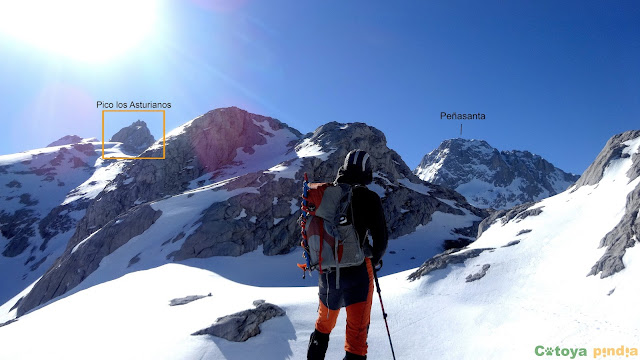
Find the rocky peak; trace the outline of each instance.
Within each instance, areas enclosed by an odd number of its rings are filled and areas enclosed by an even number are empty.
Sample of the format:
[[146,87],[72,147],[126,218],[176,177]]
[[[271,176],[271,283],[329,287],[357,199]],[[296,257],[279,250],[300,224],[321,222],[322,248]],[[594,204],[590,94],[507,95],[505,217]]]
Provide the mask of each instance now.
[[148,128],[146,122],[138,120],[128,126],[121,129],[108,141],[113,142],[121,142],[126,150],[137,153],[141,152],[153,144],[155,140]]
[[413,172],[423,180],[446,186],[460,182],[456,175],[464,171],[464,167],[473,164],[480,162],[485,162],[494,167],[500,167],[501,161],[498,151],[492,147],[484,140],[470,140],[459,138],[444,140],[436,149],[424,156],[420,164]]
[[319,164],[315,171],[321,171],[316,176],[317,181],[333,181],[339,168],[348,152],[354,149],[361,149],[367,151],[371,157],[374,173],[384,174],[387,180],[396,183],[398,179],[406,178],[415,183],[421,183],[420,179],[415,176],[397,153],[387,147],[386,137],[383,132],[364,123],[356,122],[347,124],[335,122],[330,122],[318,128],[299,143],[295,149],[299,150],[306,146],[318,146],[323,152],[330,153],[329,160],[323,164]]
[[438,148],[425,155],[414,173],[423,180],[454,189],[464,195],[474,206],[502,209],[548,197],[563,191],[570,185],[577,180],[578,176],[560,170],[540,156],[527,151],[514,150],[510,151],[499,151],[482,140],[469,140],[457,138],[443,141]]

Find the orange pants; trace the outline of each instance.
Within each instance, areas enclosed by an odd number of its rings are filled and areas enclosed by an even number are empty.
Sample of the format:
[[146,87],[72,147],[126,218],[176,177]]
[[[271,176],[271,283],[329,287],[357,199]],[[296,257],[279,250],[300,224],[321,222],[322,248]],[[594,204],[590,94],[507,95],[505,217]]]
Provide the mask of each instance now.
[[[373,269],[370,259],[365,258],[369,279],[369,288],[367,297],[365,301],[352,304],[346,306],[347,317],[345,346],[345,350],[354,354],[363,356],[367,354],[367,340],[374,287],[373,286]],[[327,334],[331,333],[336,324],[337,318],[340,310],[331,310],[320,300],[318,312],[318,318],[316,322],[316,329],[321,332]]]

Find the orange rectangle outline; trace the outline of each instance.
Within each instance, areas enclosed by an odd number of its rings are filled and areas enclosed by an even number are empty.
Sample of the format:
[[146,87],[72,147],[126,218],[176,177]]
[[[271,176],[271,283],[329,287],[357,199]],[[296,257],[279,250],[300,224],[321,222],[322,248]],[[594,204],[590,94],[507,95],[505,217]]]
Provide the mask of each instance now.
[[[166,121],[166,110],[102,110],[102,159],[109,160],[117,160],[146,159],[165,159],[166,155],[165,151],[166,149],[165,129]],[[104,145],[105,141],[104,124],[105,112],[161,112],[163,117],[163,153],[162,157],[105,157],[104,152],[105,152]]]

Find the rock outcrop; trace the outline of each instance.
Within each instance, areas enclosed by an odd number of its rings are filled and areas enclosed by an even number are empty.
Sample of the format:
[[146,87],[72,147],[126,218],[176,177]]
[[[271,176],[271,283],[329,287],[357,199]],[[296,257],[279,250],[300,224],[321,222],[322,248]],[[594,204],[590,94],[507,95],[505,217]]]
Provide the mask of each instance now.
[[211,296],[211,292],[209,295],[191,295],[181,298],[176,298],[171,300],[169,305],[172,306],[176,306],[185,305],[198,300]]
[[481,222],[478,228],[478,232],[477,237],[480,237],[484,231],[499,220],[503,225],[514,219],[519,220],[524,220],[526,217],[539,215],[543,210],[543,206],[535,207],[536,203],[525,203],[506,210],[501,210],[493,212]]
[[484,264],[481,269],[481,270],[476,273],[473,274],[469,274],[466,278],[466,282],[473,282],[478,280],[484,277],[490,267],[490,264]]
[[[431,258],[426,261],[414,272],[408,276],[408,280],[413,281],[418,279],[436,270],[444,269],[451,264],[457,264],[462,263],[468,259],[479,256],[483,252],[489,250],[495,250],[492,248],[481,248],[479,249],[456,249],[448,250]],[[488,267],[483,271],[486,274]],[[483,275],[479,277],[485,276]]]
[[250,338],[260,334],[260,325],[266,321],[279,316],[285,316],[286,312],[279,307],[273,304],[267,303],[263,300],[256,300],[253,303],[256,308],[246,310],[219,318],[216,321],[213,325],[205,329],[199,330],[191,335],[211,335],[223,338],[230,341],[241,342],[248,340]]
[[[600,241],[600,247],[606,247],[606,252],[594,265],[588,275],[596,275],[600,273],[601,279],[610,276],[624,269],[623,257],[627,249],[636,245],[640,240],[640,220],[639,216],[640,204],[640,183],[627,195],[625,213],[620,222]],[[640,153],[637,152],[630,154],[628,141],[640,138],[640,129],[619,134],[611,138],[591,166],[587,170],[576,184],[576,189],[582,186],[597,184],[601,180],[606,168],[611,161],[631,156],[632,165],[627,174],[629,184],[640,176]]]
[[[640,137],[640,130],[634,130],[618,134],[609,139],[602,150],[591,165],[587,169],[576,183],[572,191],[574,191],[583,186],[588,185],[594,185],[600,182],[607,166],[613,161],[622,158],[628,158],[630,154],[623,152],[627,147],[626,142]],[[640,173],[640,162],[636,162],[635,155],[634,158],[634,164],[627,175],[631,179],[635,179]]]

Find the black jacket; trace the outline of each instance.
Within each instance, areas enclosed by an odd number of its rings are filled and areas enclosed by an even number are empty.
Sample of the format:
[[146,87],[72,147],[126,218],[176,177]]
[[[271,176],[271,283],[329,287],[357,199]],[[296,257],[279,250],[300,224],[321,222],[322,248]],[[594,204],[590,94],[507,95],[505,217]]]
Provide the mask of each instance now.
[[[388,236],[385,218],[380,197],[374,192],[363,186],[355,186],[353,189],[352,206],[353,212],[353,222],[363,247],[370,247],[373,266],[382,258],[386,250],[388,242]],[[371,236],[370,242],[366,234]]]
[[[370,190],[363,185],[353,187],[352,205],[353,215],[352,219],[362,245],[371,249],[372,263],[375,266],[385,253],[388,241],[388,236],[385,218],[380,198],[377,193]],[[319,276],[319,297],[324,305],[333,310],[361,302],[366,300],[371,285],[366,263],[356,266],[341,268],[339,281],[341,287],[336,289],[336,272],[325,272]],[[344,182],[339,175],[336,182]],[[371,243],[368,236],[371,235]]]
[[[369,247],[372,251],[372,262],[374,267],[384,254],[387,247],[388,237],[386,222],[380,198],[378,194],[365,187],[365,184],[370,184],[373,178],[371,170],[364,172],[357,168],[350,166],[346,169],[344,166],[339,169],[335,182],[349,184],[354,186],[352,202],[353,214],[353,220],[361,242],[364,247]],[[371,236],[372,244],[369,244],[367,237],[367,231]]]

